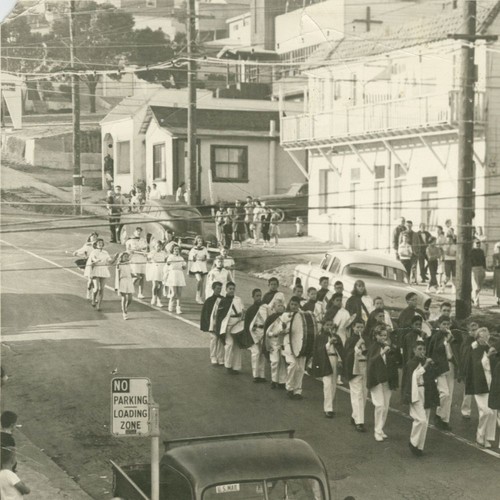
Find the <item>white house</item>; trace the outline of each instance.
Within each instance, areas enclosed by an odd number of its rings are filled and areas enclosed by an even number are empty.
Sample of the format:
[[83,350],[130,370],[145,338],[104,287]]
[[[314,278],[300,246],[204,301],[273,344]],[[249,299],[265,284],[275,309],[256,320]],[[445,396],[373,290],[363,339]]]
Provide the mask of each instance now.
[[[305,168],[305,152],[293,158],[279,146],[279,103],[268,101],[214,98],[210,92],[199,90],[197,94],[198,106],[197,118],[198,156],[198,183],[202,199],[206,202],[243,198],[249,194],[253,196],[278,193],[288,190],[291,183],[304,181],[307,172]],[[101,130],[103,158],[109,151],[114,159],[114,182],[128,192],[137,180],[143,180],[149,185],[155,182],[163,195],[173,195],[178,184],[186,179],[187,165],[186,151],[187,133],[187,90],[172,90],[162,89],[150,95],[137,95],[125,99],[101,121]],[[290,103],[287,111],[294,113]]]
[[[449,10],[429,18],[394,26],[389,35],[380,33],[360,38],[347,38],[334,47],[326,46],[307,63],[308,89],[304,115],[282,118],[282,146],[290,152],[308,151],[310,177],[309,198],[309,233],[321,239],[338,242],[350,248],[367,249],[389,249],[391,229],[397,217],[403,216],[417,224],[424,221],[432,230],[447,219],[457,220],[458,110],[458,93],[461,43],[447,38],[449,33],[460,33],[463,28],[462,10]],[[482,228],[489,241],[500,241],[500,196],[500,179],[496,168],[500,158],[500,86],[500,45],[498,41],[487,46],[480,42],[475,50],[478,73],[475,104],[475,225]],[[484,3],[477,16],[478,33],[498,33],[500,29],[500,1]]]

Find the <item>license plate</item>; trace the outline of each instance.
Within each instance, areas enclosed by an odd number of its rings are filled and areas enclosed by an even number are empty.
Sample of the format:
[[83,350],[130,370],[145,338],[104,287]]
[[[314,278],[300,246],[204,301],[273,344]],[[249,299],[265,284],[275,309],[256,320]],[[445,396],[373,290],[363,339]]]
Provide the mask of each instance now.
[[235,483],[237,484],[229,484],[216,486],[216,493],[220,493],[239,492],[240,490],[240,484]]

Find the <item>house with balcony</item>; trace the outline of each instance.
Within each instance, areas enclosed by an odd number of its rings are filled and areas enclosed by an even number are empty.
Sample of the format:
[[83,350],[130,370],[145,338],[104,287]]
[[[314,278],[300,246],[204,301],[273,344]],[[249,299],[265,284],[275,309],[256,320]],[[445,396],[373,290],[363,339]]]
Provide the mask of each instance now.
[[[458,114],[460,75],[460,42],[448,38],[448,34],[461,33],[463,25],[461,8],[424,19],[393,26],[390,33],[367,35],[362,38],[346,38],[337,45],[312,56],[304,69],[309,81],[303,114],[283,117],[281,121],[281,144],[293,156],[300,151],[307,151],[309,171],[309,234],[357,249],[389,249],[391,242],[391,232],[397,218],[403,216],[412,221],[416,227],[423,221],[432,231],[447,220],[457,221]],[[489,242],[500,240],[500,174],[497,169],[500,158],[500,44],[477,42],[476,47],[477,76],[475,98],[474,156],[475,226],[482,228]],[[484,3],[477,13],[477,32],[484,34],[500,33],[500,1]]]

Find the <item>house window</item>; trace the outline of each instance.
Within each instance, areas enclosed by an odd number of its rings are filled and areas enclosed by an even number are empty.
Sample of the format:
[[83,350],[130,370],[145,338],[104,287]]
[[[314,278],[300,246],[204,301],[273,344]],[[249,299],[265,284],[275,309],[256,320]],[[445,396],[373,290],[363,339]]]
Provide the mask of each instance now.
[[130,141],[123,141],[121,142],[117,142],[117,149],[116,147],[117,155],[117,161],[116,166],[118,174],[130,174]]
[[438,179],[437,176],[433,176],[429,177],[423,177],[422,180],[422,189],[437,188],[438,183]]
[[375,165],[374,169],[375,173],[375,180],[383,181],[385,178],[385,166],[382,165],[380,166]]
[[323,214],[327,213],[328,207],[329,180],[329,169],[323,169],[319,171],[319,213]]
[[394,177],[397,179],[406,177],[406,169],[407,165],[405,163],[403,167],[401,164],[397,163],[395,163],[394,166]]
[[166,175],[165,174],[165,144],[157,144],[153,146],[153,176],[154,180],[165,179]]
[[248,182],[248,147],[244,146],[231,147],[229,146],[211,146],[211,168],[214,182]]

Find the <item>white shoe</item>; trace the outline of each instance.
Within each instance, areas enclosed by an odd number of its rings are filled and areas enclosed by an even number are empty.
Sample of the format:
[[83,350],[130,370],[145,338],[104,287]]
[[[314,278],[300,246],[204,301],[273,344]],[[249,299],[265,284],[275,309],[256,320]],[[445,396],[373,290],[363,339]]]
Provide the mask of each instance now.
[[151,300],[151,305],[152,305],[154,306],[156,302],[156,300],[154,296],[153,297]]
[[93,299],[92,298],[92,291],[89,289],[87,289],[86,299],[87,298],[89,300]]
[[137,298],[142,299],[146,298],[145,297],[142,293],[138,293]]
[[163,307],[163,305],[159,297],[158,299],[157,297],[156,302],[157,307],[161,307],[159,308]]
[[169,312],[173,312],[174,308],[173,300],[171,298],[168,305],[168,310]]
[[388,437],[383,431],[381,434],[383,438],[383,439],[387,439]]
[[182,314],[182,311],[180,306],[178,305],[176,308],[176,314],[180,314],[178,315]]
[[127,313],[123,313],[123,318],[124,320],[128,320],[128,314]]
[[384,440],[383,436],[380,434],[374,434],[375,440],[378,442],[383,442]]

